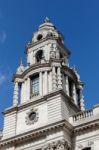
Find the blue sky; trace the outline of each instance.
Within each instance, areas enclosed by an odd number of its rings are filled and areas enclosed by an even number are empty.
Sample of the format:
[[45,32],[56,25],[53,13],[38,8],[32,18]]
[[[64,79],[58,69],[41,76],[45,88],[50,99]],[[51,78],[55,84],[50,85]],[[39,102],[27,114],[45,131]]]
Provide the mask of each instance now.
[[[99,87],[98,89],[99,81],[99,25],[99,0],[0,0],[0,112],[4,112],[4,109],[12,105],[13,84],[11,83],[13,73],[16,71],[16,67],[18,66],[21,56],[26,63],[24,49],[27,42],[31,40],[32,34],[43,21],[46,16],[48,16],[58,29],[64,34],[65,38],[65,45],[70,49],[72,53],[70,60],[71,66],[76,65],[77,69],[81,76],[81,79],[84,81],[85,85],[84,93],[85,99],[86,108],[90,108],[97,103],[99,103]],[[1,113],[0,118],[0,128],[2,128],[3,121],[3,117]]]

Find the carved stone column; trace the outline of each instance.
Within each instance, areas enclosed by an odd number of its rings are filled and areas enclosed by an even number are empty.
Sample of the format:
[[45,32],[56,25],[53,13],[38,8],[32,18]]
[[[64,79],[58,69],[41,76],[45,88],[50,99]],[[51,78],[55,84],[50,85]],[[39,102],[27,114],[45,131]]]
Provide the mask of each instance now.
[[77,96],[75,83],[73,83],[72,88],[72,93],[73,99],[75,104],[77,105]]
[[85,107],[84,102],[84,98],[82,90],[80,90],[80,107],[83,112],[85,109],[85,108],[84,105]]
[[18,82],[16,82],[15,81],[14,86],[13,99],[13,106],[17,106],[18,104]]
[[39,74],[40,79],[39,77],[40,82],[39,87],[40,92],[40,96],[44,95],[43,94],[43,84],[42,86],[43,82],[43,78],[42,73],[41,71]]
[[57,73],[58,83],[58,88],[62,88],[62,76],[61,78],[62,74],[61,76],[61,70],[60,65],[57,69]]
[[48,80],[47,71],[45,71],[44,76],[45,89],[45,94],[49,93],[48,92]]
[[66,93],[69,97],[69,85],[68,76],[66,76]]
[[82,84],[80,84],[78,85],[79,93],[79,99],[80,103],[79,101],[80,104],[79,104],[82,111],[86,110],[85,109],[84,105],[85,107],[84,102],[83,89],[83,88]]
[[29,100],[30,98],[30,78],[28,76],[27,82],[26,80],[27,84],[26,87],[27,85],[26,90],[27,88],[26,92],[27,92],[26,96],[27,98],[25,99]]
[[21,86],[21,103],[25,102],[24,101],[24,81]]
[[53,66],[52,69],[52,88],[53,90],[57,89],[57,84],[56,75],[55,66]]

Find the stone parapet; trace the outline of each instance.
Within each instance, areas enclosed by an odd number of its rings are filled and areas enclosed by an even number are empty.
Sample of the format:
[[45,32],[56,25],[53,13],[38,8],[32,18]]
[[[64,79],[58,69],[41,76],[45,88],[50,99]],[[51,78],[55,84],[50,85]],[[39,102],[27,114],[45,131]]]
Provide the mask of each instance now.
[[99,118],[99,104],[97,105],[96,105],[91,109],[83,111],[82,111],[71,116],[70,115],[69,122],[74,126],[81,125],[87,123],[87,122],[91,122],[95,120],[98,120]]

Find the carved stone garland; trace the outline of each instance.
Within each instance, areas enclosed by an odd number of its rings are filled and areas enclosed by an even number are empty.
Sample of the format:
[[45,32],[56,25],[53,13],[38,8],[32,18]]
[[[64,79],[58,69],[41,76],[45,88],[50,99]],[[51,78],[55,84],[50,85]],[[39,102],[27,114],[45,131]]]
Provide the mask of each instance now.
[[70,146],[69,146],[68,142],[63,139],[64,140],[60,140],[50,143],[49,143],[45,146],[44,146],[42,150],[70,150]]
[[[33,124],[38,121],[39,116],[38,111],[38,109],[35,109],[33,108],[29,110],[30,111],[26,113],[25,121],[27,125],[29,125]],[[33,116],[34,115],[32,118],[32,112],[33,114],[34,112]],[[30,119],[30,117],[31,117],[31,118]]]

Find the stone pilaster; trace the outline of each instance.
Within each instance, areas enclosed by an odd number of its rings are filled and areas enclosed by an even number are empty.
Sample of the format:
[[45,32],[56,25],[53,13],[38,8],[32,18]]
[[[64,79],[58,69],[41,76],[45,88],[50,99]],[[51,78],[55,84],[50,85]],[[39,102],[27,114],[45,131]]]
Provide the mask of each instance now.
[[58,88],[62,88],[62,78],[60,65],[57,69],[57,76],[58,84]]
[[40,72],[39,75],[39,79],[40,83],[39,86],[40,96],[44,95],[43,94],[43,79],[42,72]]
[[19,96],[18,89],[18,82],[16,82],[15,81],[14,86],[13,99],[13,106],[17,106],[18,104],[18,94]]
[[48,76],[47,71],[45,71],[44,75],[45,79],[44,77],[45,87],[45,94],[48,94]]
[[55,66],[53,66],[52,69],[52,88],[53,90],[57,89],[57,80],[56,75]]
[[79,104],[80,102],[80,107],[83,112],[85,109],[84,100],[83,91],[83,87],[80,83],[78,86],[79,92],[79,102],[80,100]]
[[24,101],[24,82],[22,82],[21,89],[21,103],[25,102]]
[[72,93],[73,99],[75,104],[77,105],[77,95],[75,83],[73,83],[72,88]]
[[81,89],[80,92],[80,107],[83,112],[85,110],[84,103],[84,97]]
[[30,98],[30,78],[28,76],[27,83],[27,88],[26,93],[27,91],[26,97],[27,95],[27,100],[31,99]]
[[68,76],[66,76],[66,93],[69,97],[69,83]]

